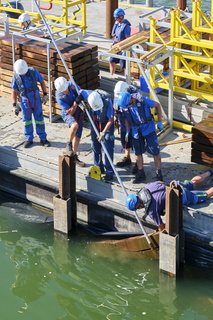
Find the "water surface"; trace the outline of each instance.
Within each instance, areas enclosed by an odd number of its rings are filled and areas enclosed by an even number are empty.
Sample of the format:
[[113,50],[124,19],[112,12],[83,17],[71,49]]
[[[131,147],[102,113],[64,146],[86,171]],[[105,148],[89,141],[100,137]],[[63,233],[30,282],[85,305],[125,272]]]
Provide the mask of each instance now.
[[0,268],[0,293],[1,319],[8,320],[14,319],[31,320],[45,319],[52,320],[62,319],[111,320],[143,319],[152,320],[212,320],[213,300],[212,275],[194,268],[185,266],[183,276],[176,281],[158,272],[158,259],[129,255],[122,251],[108,250],[98,244],[94,244],[94,240],[80,231],[69,237],[53,232],[53,223],[43,223],[45,214],[24,203],[5,198],[4,193],[0,200],[0,253],[1,257]]

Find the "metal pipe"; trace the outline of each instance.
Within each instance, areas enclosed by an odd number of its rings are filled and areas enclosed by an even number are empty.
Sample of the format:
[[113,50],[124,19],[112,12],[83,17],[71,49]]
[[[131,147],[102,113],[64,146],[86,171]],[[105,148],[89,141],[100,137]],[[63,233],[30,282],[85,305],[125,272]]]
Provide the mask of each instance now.
[[49,92],[49,120],[51,124],[52,122],[52,104],[51,93],[52,91],[51,80],[50,63],[50,45],[51,44],[47,43],[47,60],[48,72],[48,76]]
[[[52,32],[44,17],[36,1],[37,0],[34,0],[36,6],[38,11],[39,12],[46,27],[49,33],[53,43],[65,68],[69,76],[69,77],[73,83],[77,92],[78,94],[79,92],[78,88],[67,66],[66,62],[63,57],[52,34]],[[104,151],[117,178],[120,184],[125,195],[128,196],[128,194],[120,178],[119,174],[118,174],[109,154],[103,142],[101,142],[102,147]],[[140,227],[142,231],[145,236],[147,241],[151,248],[152,250],[153,248],[152,244],[145,230],[143,225],[138,216],[136,211],[135,209],[134,213]],[[84,103],[85,109],[85,110],[92,126],[98,138],[100,136],[98,131],[94,123],[88,110],[87,109],[85,104]]]

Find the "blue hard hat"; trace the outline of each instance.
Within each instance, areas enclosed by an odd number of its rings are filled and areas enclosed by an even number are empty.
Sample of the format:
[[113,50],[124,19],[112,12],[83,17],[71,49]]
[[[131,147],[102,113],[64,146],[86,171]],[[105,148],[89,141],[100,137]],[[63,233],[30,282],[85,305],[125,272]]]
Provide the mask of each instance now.
[[126,199],[126,200],[125,204],[127,209],[131,210],[135,210],[135,207],[138,201],[138,198],[136,194],[130,194]]
[[131,98],[131,94],[128,92],[122,92],[124,93],[120,93],[117,100],[117,105],[121,108],[123,109],[128,108]]
[[125,14],[124,10],[120,8],[118,8],[114,11],[113,15],[116,19],[117,18],[122,15],[124,16]]

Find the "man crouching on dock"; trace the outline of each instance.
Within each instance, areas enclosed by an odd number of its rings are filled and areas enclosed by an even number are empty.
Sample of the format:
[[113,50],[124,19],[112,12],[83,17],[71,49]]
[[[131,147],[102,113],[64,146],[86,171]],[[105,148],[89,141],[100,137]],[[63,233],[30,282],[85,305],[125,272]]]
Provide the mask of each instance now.
[[[56,89],[56,100],[58,104],[61,108],[61,114],[63,121],[67,124],[69,128],[68,135],[68,141],[66,147],[66,153],[68,156],[72,156],[76,155],[76,166],[77,165],[82,167],[86,166],[84,162],[80,160],[76,154],[78,149],[82,133],[83,125],[83,121],[84,113],[78,105],[79,104],[77,91],[74,85],[71,81],[67,81],[64,77],[60,77],[55,80],[54,84]],[[77,88],[80,90],[80,87]]]
[[[128,209],[133,211],[139,209],[144,208],[146,215],[149,215],[158,227],[159,232],[165,230],[165,225],[162,220],[161,215],[165,215],[165,206],[166,190],[166,186],[164,182],[160,181],[155,182],[148,183],[136,194],[130,194],[126,199],[125,205]],[[182,199],[183,205],[196,204],[205,201],[213,196],[213,187],[212,187],[206,191],[194,190],[197,185],[201,183],[209,177],[213,175],[213,169],[194,177],[189,181],[185,181],[183,182],[177,181],[177,184],[181,186],[183,190],[182,195]]]

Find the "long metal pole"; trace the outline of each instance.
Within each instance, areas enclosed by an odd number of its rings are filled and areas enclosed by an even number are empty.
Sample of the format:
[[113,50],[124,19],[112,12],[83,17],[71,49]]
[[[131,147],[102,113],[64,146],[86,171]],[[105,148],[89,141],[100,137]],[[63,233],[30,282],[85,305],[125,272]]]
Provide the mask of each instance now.
[[[156,101],[160,104],[163,117],[166,121],[167,118],[167,115],[165,113],[161,104],[155,91],[152,87],[148,78],[142,66],[138,62],[138,66],[148,86],[151,93],[154,97],[155,101]],[[132,52],[134,57],[137,58],[137,54],[133,51]]]
[[[69,76],[69,77],[73,83],[78,94],[79,92],[78,88],[75,82],[63,57],[52,34],[52,32],[43,15],[38,5],[36,0],[34,0],[36,6],[38,11],[39,12],[46,27],[50,35],[52,41],[55,47],[64,66]],[[101,142],[102,147],[104,151],[117,178],[126,196],[128,196],[128,194],[120,178],[119,174],[118,174],[109,154],[103,142]],[[145,230],[143,225],[138,216],[136,211],[135,209],[134,213],[139,225],[145,236],[147,241],[151,248],[152,249],[153,247],[151,242]],[[84,104],[87,115],[96,134],[98,138],[99,137],[99,133],[97,129],[85,104]]]

